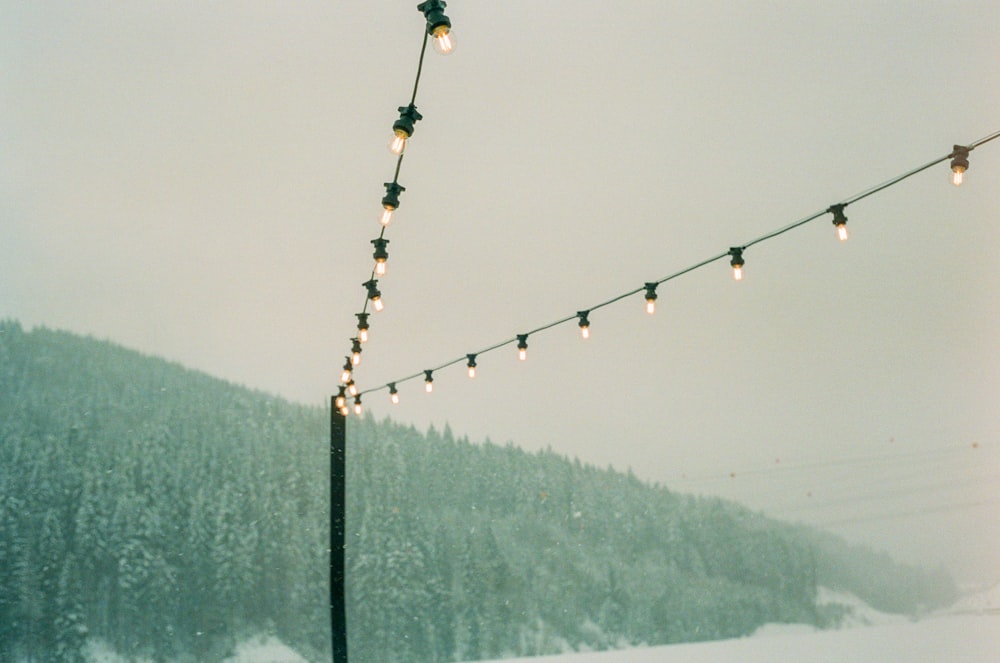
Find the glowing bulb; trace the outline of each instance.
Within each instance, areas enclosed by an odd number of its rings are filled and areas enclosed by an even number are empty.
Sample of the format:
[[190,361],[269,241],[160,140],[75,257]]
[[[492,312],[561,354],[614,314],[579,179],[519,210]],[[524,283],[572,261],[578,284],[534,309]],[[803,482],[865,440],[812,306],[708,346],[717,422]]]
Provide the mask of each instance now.
[[356,396],[354,404],[354,408],[355,414],[360,416],[363,411],[362,404],[360,396]]
[[337,410],[342,410],[346,403],[346,394],[345,396],[346,387],[340,385],[339,392],[335,400],[335,406]]
[[443,55],[449,55],[454,49],[455,45],[455,41],[449,26],[441,25],[434,29],[432,33],[433,41],[433,46],[436,52]]
[[520,350],[519,348],[519,360],[524,361],[526,360],[527,356],[527,352],[525,348],[521,348]]
[[348,392],[352,397],[358,395],[358,389],[355,383],[351,380],[348,384]]
[[384,276],[386,273],[386,261],[378,261],[375,265],[375,274],[378,276]]
[[468,374],[469,378],[475,378],[476,376],[476,366],[469,366],[468,369]]
[[381,225],[386,226],[390,225],[395,208],[385,207],[381,213],[379,221]]
[[358,313],[356,315],[358,319],[358,338],[361,343],[367,343],[369,336],[368,313]]
[[346,417],[349,413],[349,409],[345,403],[340,409],[340,413],[341,415]]
[[579,319],[578,325],[580,328],[581,337],[584,339],[589,339],[590,335],[589,326],[589,318],[588,320],[589,311],[578,311],[577,316]]
[[398,155],[402,154],[407,144],[407,140],[410,136],[407,132],[401,129],[396,129],[392,139],[389,144],[389,149],[393,154]]
[[742,255],[743,247],[732,247],[729,252],[731,259],[730,263],[733,270],[733,277],[735,281],[741,281],[743,278],[743,271],[744,261]]
[[372,299],[372,303],[375,311],[380,312],[384,309],[384,304],[379,296]]
[[655,313],[655,302],[657,298],[656,288],[658,284],[654,282],[647,282],[644,286],[646,290],[645,294],[646,304],[646,312],[651,315]]
[[838,224],[837,229],[838,237],[840,241],[846,241],[848,238],[848,233],[847,229],[846,224]]
[[469,378],[476,378],[476,369],[477,365],[475,360],[477,356],[474,354],[467,354],[468,361],[467,366],[468,370],[468,374]]
[[389,383],[390,399],[393,404],[398,404],[400,400],[399,398],[398,391],[396,387],[395,383]]
[[340,382],[346,383],[350,381],[351,377],[351,372],[349,369],[345,369],[342,373],[340,377]]
[[964,179],[964,174],[969,166],[969,156],[970,148],[965,146],[955,145],[951,154],[952,158],[950,165],[952,172],[952,183],[956,186],[960,186]]
[[429,394],[433,392],[433,381],[432,370],[425,370],[425,391]]
[[525,361],[527,357],[527,340],[528,334],[517,334],[518,346],[517,344],[518,352],[518,356],[520,361]]
[[833,214],[832,222],[835,226],[837,230],[837,235],[840,241],[846,241],[848,238],[847,225],[847,218],[844,213],[844,209],[847,205],[842,203],[843,204],[832,205],[827,211]]
[[360,365],[361,359],[361,355],[360,351],[352,353],[351,362],[354,367]]

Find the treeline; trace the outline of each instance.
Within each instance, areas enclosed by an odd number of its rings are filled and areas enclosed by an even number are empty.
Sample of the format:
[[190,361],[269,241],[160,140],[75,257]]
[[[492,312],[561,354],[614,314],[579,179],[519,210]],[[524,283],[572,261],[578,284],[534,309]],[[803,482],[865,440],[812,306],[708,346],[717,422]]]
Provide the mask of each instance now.
[[[329,660],[328,581],[328,416],[323,408],[298,406],[105,343],[42,329],[25,332],[14,322],[0,323],[0,661],[78,661],[86,637],[102,637],[124,655],[162,661],[217,661],[226,657],[237,640],[253,633],[272,633],[314,661]],[[530,454],[510,445],[472,444],[449,433],[352,418],[348,427],[348,615],[352,661],[376,663],[466,660],[739,636],[773,620],[823,624],[834,617],[815,608],[816,584],[826,582],[862,595],[890,587],[892,609],[903,612],[947,597],[951,582],[811,532],[778,523],[721,500],[689,498],[616,471],[595,468],[546,452]]]

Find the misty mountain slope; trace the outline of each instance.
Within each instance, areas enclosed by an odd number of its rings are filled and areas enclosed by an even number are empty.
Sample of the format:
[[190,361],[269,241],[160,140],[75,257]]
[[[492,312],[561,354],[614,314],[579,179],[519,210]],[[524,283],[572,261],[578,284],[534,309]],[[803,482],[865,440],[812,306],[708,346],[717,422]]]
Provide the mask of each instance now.
[[[312,660],[328,659],[328,414],[321,408],[299,406],[106,343],[41,328],[26,332],[13,322],[0,323],[0,587],[0,659],[76,660],[87,636],[100,637],[124,655],[183,661],[222,660],[247,633],[272,633]],[[771,621],[833,625],[844,614],[816,605],[817,584],[872,594],[901,611],[942,602],[953,589],[947,579],[902,566],[871,552],[851,549],[835,538],[776,522],[723,500],[688,497],[640,481],[629,473],[596,468],[549,453],[456,439],[449,430],[420,432],[391,422],[352,418],[348,424],[348,614],[353,661],[446,661],[742,636]]]

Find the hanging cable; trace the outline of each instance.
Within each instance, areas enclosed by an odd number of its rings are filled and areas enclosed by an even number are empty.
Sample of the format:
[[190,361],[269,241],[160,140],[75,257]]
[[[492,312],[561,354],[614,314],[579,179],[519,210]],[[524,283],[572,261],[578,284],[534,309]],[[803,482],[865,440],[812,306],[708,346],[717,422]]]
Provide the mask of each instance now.
[[[641,287],[630,290],[575,314],[554,321],[530,331],[501,341],[479,351],[448,361],[433,369],[424,371],[428,388],[432,382],[431,373],[464,361],[471,362],[469,375],[474,374],[476,357],[511,344],[517,343],[519,358],[526,357],[528,336],[574,320],[582,324],[581,313],[589,313],[640,293],[645,293],[648,311],[651,297],[655,303],[657,286],[687,274],[724,258],[729,258],[736,280],[740,280],[745,262],[743,254],[747,248],[774,238],[827,214],[833,214],[833,221],[838,230],[838,236],[846,232],[847,219],[844,210],[847,206],[880,192],[940,163],[955,158],[954,150],[948,154],[840,202],[826,207],[822,210],[747,242],[682,269],[658,280],[646,283]],[[1000,130],[968,145],[969,151],[1000,137]],[[419,377],[423,374],[416,373],[396,380],[394,384],[400,384]],[[363,392],[375,391],[385,387],[378,387]],[[589,329],[589,319],[586,325]]]

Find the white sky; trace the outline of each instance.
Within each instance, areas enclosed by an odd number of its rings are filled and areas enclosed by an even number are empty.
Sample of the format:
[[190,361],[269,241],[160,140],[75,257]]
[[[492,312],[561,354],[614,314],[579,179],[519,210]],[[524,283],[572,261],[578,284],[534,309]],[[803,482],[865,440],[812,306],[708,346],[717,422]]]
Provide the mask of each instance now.
[[[584,309],[774,230],[1000,129],[1000,5],[990,1],[908,2],[454,2],[448,8],[459,46],[451,57],[428,54],[416,105],[422,114],[398,179],[407,189],[388,235],[389,273],[380,285],[388,309],[375,315],[357,380],[365,389],[436,366]],[[397,107],[409,102],[423,24],[414,2],[41,2],[4,4],[0,28],[0,316],[101,337],[294,400],[320,405],[334,390],[365,293],[380,198],[396,164],[386,147]],[[645,316],[641,295],[591,314],[593,338],[583,343],[573,322],[529,338],[529,361],[520,365],[511,346],[479,358],[480,376],[470,384],[461,364],[436,375],[433,397],[416,380],[400,386],[403,402],[393,410],[384,391],[365,398],[369,411],[423,427],[449,423],[457,434],[555,450],[601,466],[611,464],[679,489],[717,494],[832,529],[910,560],[947,564],[962,577],[994,580],[1000,567],[1000,356],[999,351],[1000,139],[973,152],[965,186],[952,187],[944,164],[848,208],[850,241],[837,243],[828,216],[746,251],[746,281],[734,284],[723,261],[660,286],[657,315]]]

